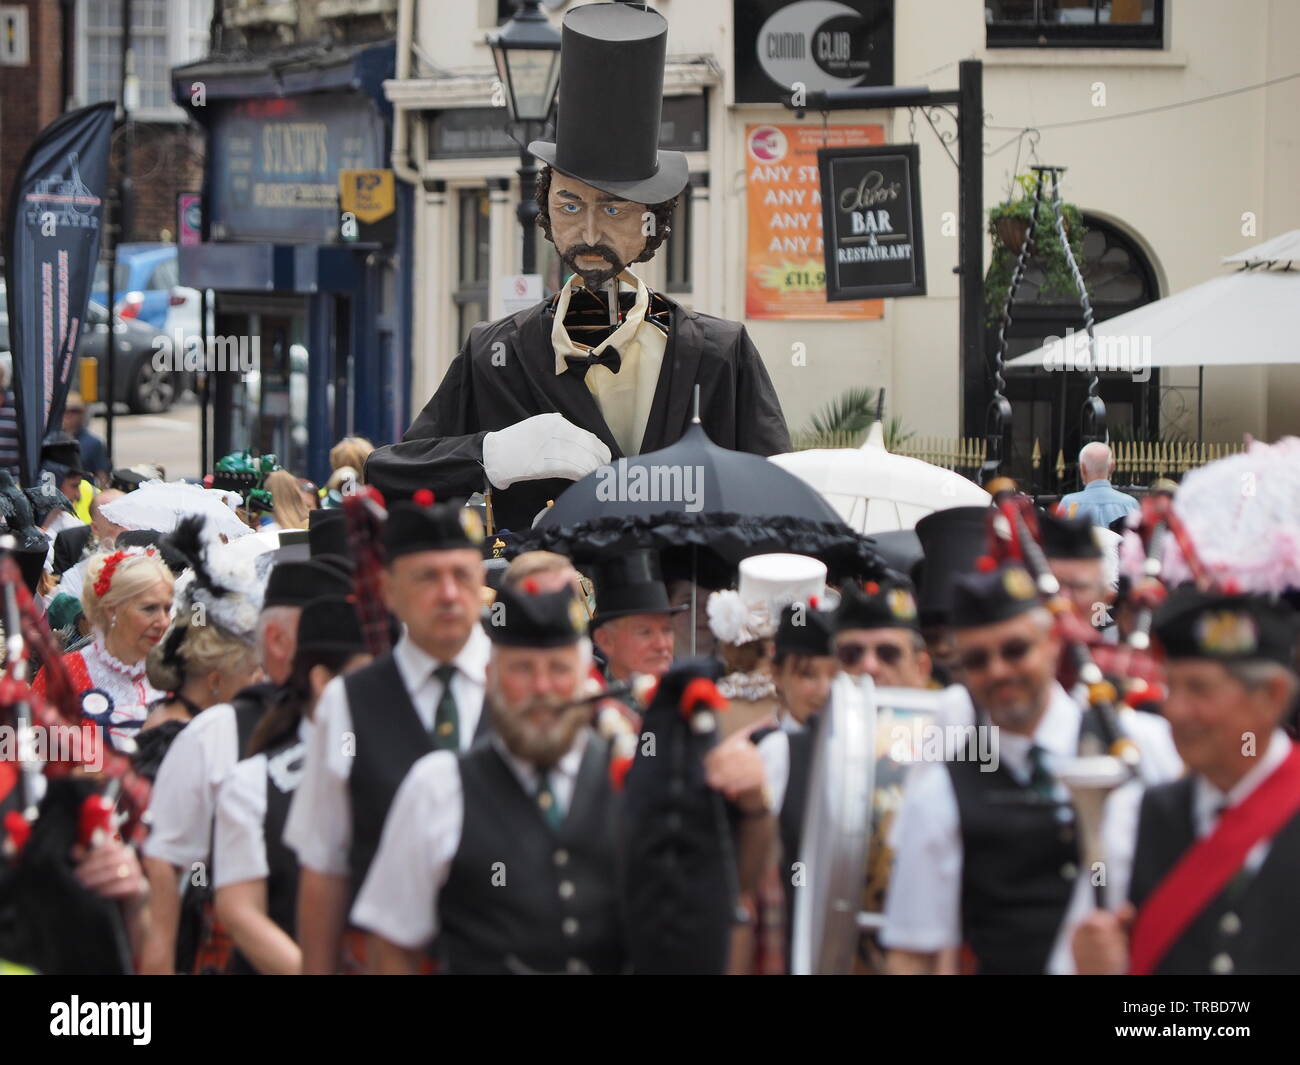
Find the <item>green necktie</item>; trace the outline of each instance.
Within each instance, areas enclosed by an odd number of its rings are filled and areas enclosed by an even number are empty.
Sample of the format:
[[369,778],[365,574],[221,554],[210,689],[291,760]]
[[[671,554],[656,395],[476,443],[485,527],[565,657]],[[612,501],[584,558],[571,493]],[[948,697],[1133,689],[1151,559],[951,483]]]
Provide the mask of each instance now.
[[432,737],[434,750],[450,750],[454,752],[459,751],[459,714],[451,684],[457,668],[451,663],[441,665],[435,669],[434,675],[442,684],[442,692],[437,706]]
[[563,822],[564,818],[557,799],[551,788],[549,774],[545,771],[539,771],[536,797],[538,805],[546,822],[554,829],[558,829]]
[[1034,743],[1029,749],[1028,755],[1030,768],[1030,788],[1037,793],[1047,799],[1054,799],[1056,795],[1055,780],[1052,774],[1047,767],[1044,757],[1046,753],[1045,749]]

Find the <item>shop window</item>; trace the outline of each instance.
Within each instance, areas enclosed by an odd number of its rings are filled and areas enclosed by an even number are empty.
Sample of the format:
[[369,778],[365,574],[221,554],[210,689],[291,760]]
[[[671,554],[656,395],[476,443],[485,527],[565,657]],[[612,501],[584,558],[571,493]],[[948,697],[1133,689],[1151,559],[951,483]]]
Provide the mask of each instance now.
[[461,190],[458,199],[458,238],[459,257],[458,284],[452,297],[457,309],[458,343],[463,345],[473,326],[487,319],[489,304],[490,257],[489,224],[489,197],[486,189]]
[[1164,0],[985,0],[986,43],[990,47],[1118,47],[1163,48]]

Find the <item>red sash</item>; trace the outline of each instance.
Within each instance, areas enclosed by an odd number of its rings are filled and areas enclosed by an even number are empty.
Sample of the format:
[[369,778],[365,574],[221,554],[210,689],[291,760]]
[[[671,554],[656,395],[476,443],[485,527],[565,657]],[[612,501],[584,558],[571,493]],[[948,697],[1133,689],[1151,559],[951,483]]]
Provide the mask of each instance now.
[[1135,919],[1131,943],[1130,974],[1150,975],[1170,948],[1193,921],[1238,872],[1252,848],[1262,840],[1273,837],[1300,809],[1300,745],[1293,744],[1286,759],[1241,803],[1223,812],[1214,831],[1194,844],[1159,883],[1142,906]]

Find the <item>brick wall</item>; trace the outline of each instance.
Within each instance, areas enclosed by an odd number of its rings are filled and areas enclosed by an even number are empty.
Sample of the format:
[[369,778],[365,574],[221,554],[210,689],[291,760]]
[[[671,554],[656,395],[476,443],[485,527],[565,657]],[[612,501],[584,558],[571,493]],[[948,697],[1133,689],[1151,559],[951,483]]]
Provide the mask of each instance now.
[[61,10],[58,0],[5,0],[28,10],[29,62],[24,66],[0,66],[0,219],[7,219],[9,195],[24,155],[39,131],[61,114]]

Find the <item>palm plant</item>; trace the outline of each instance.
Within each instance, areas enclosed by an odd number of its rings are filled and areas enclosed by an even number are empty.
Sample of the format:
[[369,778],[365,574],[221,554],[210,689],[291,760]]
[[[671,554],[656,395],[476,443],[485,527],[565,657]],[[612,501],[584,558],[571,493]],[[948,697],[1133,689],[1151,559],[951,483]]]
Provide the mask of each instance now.
[[[807,428],[795,436],[795,449],[860,447],[872,425],[881,418],[883,403],[883,392],[866,386],[847,390],[829,402],[813,415]],[[903,428],[900,417],[894,416],[884,423],[885,447],[893,452],[915,434]]]

